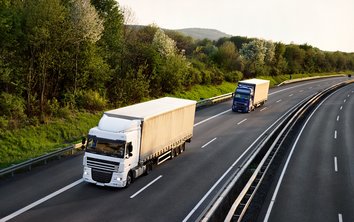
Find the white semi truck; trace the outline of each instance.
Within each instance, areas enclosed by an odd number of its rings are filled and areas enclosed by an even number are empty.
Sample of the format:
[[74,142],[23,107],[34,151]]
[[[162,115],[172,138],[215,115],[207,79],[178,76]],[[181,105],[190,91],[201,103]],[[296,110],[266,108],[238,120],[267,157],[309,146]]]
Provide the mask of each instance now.
[[236,112],[249,112],[262,105],[267,101],[268,97],[269,85],[270,81],[269,80],[257,79],[250,79],[248,80],[244,80],[239,82],[234,94],[233,99],[232,110]]
[[83,144],[85,144],[85,154],[83,160],[84,169],[83,174],[84,181],[96,184],[101,186],[122,187],[127,187],[133,180],[141,175],[149,173],[154,165],[157,165],[179,154],[185,150],[185,143],[190,141],[192,137],[196,105],[196,101],[166,97],[105,112],[99,122],[98,126],[91,129],[88,134],[88,138],[83,140]]

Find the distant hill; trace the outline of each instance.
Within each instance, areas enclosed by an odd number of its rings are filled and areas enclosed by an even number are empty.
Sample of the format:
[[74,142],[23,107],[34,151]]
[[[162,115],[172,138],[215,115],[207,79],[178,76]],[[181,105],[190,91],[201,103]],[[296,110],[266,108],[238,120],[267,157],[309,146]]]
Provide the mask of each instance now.
[[212,40],[218,40],[219,38],[226,37],[231,37],[231,35],[224,33],[215,29],[196,28],[184,28],[186,29],[181,29],[173,30],[182,33],[185,35],[190,36],[193,38],[198,39],[202,39],[206,38]]
[[[162,28],[163,30],[167,30],[174,31],[181,33],[187,36],[189,36],[195,39],[200,39],[200,40],[204,39],[217,40],[223,37],[232,37],[232,35],[230,35],[215,29],[197,28],[192,28],[176,29],[174,30],[170,29],[166,29]],[[145,27],[146,26],[140,25],[127,25],[130,27],[138,30]]]

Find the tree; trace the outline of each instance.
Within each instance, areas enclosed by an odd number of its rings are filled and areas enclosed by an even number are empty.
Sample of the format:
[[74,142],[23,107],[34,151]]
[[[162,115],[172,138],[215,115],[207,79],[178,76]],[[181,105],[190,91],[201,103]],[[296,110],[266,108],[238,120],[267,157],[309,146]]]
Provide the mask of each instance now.
[[243,66],[242,62],[237,52],[237,50],[234,44],[230,41],[226,41],[219,47],[214,57],[215,62],[220,65],[219,66],[219,67],[224,69],[227,71],[242,70],[242,66]]
[[287,46],[285,51],[284,56],[288,64],[288,72],[291,73],[302,73],[304,70],[303,66],[304,62],[305,55],[305,51],[302,49],[297,45],[291,44],[292,45]]
[[44,116],[46,100],[46,96],[49,88],[48,83],[50,83],[49,79],[54,78],[50,76],[49,77],[50,71],[53,67],[53,60],[55,57],[57,52],[62,45],[63,39],[61,38],[63,29],[62,25],[65,17],[65,9],[59,0],[42,0],[34,1],[34,0],[25,1],[24,14],[26,40],[27,52],[29,57],[28,61],[29,63],[26,81],[27,81],[27,108],[30,113],[32,111],[31,107],[37,92],[40,96],[40,116],[42,121],[44,120]]
[[72,0],[70,7],[70,18],[72,30],[71,29],[72,37],[72,43],[76,46],[75,61],[75,74],[73,79],[74,85],[74,96],[76,93],[79,78],[78,66],[79,61],[80,48],[85,42],[90,43],[96,43],[101,37],[102,33],[104,29],[102,19],[100,19],[96,10],[91,4],[89,0]]

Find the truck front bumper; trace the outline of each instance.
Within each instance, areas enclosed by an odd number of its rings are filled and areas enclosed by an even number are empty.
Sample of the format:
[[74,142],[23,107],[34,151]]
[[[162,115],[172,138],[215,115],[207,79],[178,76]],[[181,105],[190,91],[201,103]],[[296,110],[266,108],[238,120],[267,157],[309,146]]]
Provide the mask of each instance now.
[[107,178],[104,179],[100,179],[100,176],[93,176],[92,171],[92,169],[88,167],[84,167],[83,176],[83,180],[86,182],[93,183],[99,186],[119,187],[125,187],[126,183],[126,177],[124,177],[122,173],[119,173],[113,172],[109,181],[108,180]]

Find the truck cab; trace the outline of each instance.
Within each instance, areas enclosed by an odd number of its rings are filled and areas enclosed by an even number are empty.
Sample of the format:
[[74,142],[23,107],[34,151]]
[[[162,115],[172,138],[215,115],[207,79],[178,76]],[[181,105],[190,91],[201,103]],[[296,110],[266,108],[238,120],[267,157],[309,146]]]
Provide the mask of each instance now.
[[122,187],[126,187],[132,182],[133,176],[131,169],[138,165],[139,157],[139,141],[140,125],[138,121],[125,120],[104,116],[101,120],[98,127],[92,128],[89,132],[87,139],[83,163],[84,167],[83,177],[84,181],[96,184],[101,186]]
[[241,85],[239,85],[236,90],[234,94],[233,101],[232,110],[235,112],[249,112],[253,110],[254,109],[253,102],[253,98],[254,92],[253,88]]

